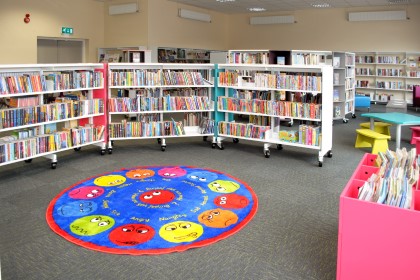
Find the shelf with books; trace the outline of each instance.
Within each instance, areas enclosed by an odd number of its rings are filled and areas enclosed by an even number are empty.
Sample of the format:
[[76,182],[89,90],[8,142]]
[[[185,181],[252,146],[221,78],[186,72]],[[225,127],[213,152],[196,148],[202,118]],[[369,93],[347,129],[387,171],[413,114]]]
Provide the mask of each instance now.
[[[149,64],[109,64],[109,88],[108,92],[109,100],[108,104],[109,116],[109,130],[110,134],[108,148],[108,152],[112,154],[112,147],[113,141],[120,140],[157,138],[162,151],[166,150],[166,138],[183,137],[202,137],[205,141],[210,135],[214,141],[214,113],[213,80],[214,64],[172,64],[153,63]],[[120,96],[116,95],[120,90],[125,91]],[[127,113],[131,118],[130,122],[126,120]]]
[[101,147],[101,155],[105,154],[106,148],[106,120],[104,106],[106,100],[103,64],[26,64],[21,65],[0,65],[0,97],[7,106],[0,110],[1,119],[0,124],[0,166],[22,161],[30,162],[36,157],[46,157],[51,159],[51,166],[54,170],[57,165],[57,152],[72,149],[79,151],[82,146],[97,145]]
[[[417,256],[420,249],[418,238],[420,231],[419,223],[420,217],[420,192],[418,186],[418,159],[414,148],[410,151],[398,150],[394,152],[389,151],[384,155],[365,154],[359,163],[340,195],[339,214],[337,265],[336,280],[359,279],[417,279]],[[395,172],[398,168],[399,172]]]
[[[355,118],[354,107],[355,89],[356,85],[355,80],[355,54],[350,52],[333,52],[332,57],[332,63],[334,70],[334,85],[333,100],[334,104],[333,119],[335,120],[342,119],[344,123],[348,123],[347,115],[351,114],[353,119]],[[370,73],[367,70],[366,73]]]
[[[412,104],[412,88],[420,83],[419,62],[420,64],[420,53],[400,52],[361,52],[356,54],[356,68],[357,92],[370,96],[372,102],[387,102],[392,99],[405,100],[408,104]],[[369,89],[361,85],[369,83]]]
[[[225,138],[232,138],[235,144],[241,139],[260,142],[264,144],[264,154],[267,159],[270,155],[269,147],[274,144],[279,150],[285,145],[318,150],[318,166],[322,166],[324,155],[332,156],[331,150],[332,146],[332,108],[333,74],[331,66],[302,66],[255,64],[219,64],[216,72],[218,77],[216,86],[217,106],[216,120],[218,124],[217,129],[217,144],[220,149],[224,149],[223,142]],[[286,128],[280,123],[287,119],[299,120],[299,124],[290,125]],[[249,121],[244,121],[236,117],[242,115],[249,116]],[[256,117],[260,118],[260,124],[255,123]]]

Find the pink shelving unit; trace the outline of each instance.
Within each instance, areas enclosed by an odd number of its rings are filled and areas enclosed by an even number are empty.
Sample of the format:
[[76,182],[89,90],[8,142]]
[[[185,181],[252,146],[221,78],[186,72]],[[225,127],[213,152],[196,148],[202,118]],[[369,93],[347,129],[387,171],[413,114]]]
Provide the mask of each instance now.
[[379,169],[373,165],[377,155],[365,154],[344,189],[340,196],[337,271],[337,280],[373,280],[377,279],[384,280],[395,280],[400,279],[409,280],[420,279],[420,268],[419,264],[420,254],[420,191],[414,190],[412,204],[410,210],[359,200],[357,198],[358,190],[372,173],[376,173]]

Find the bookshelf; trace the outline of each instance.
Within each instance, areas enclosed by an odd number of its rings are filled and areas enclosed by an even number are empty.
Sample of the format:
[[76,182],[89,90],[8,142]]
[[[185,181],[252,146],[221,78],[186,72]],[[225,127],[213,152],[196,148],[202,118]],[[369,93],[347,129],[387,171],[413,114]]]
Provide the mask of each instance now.
[[290,51],[272,50],[229,50],[228,53],[227,63],[234,64],[273,64],[286,65],[290,65]]
[[110,63],[122,62],[139,63],[151,63],[152,51],[150,50],[143,49],[140,47],[120,47],[118,48],[98,48],[98,62],[103,63],[101,62]]
[[291,60],[291,64],[294,65],[332,65],[332,51],[314,50],[291,50],[290,52]]
[[350,52],[333,52],[333,59],[332,63],[334,70],[333,83],[334,81],[333,100],[333,119],[336,120],[342,119],[344,123],[348,123],[347,115],[351,114],[352,118],[356,118],[354,105],[355,93],[355,54]]
[[20,65],[0,65],[0,98],[2,102],[0,129],[0,166],[15,163],[21,161],[31,162],[34,158],[43,157],[51,159],[51,166],[54,170],[57,165],[57,153],[63,151],[71,149],[78,151],[84,146],[91,145],[98,145],[101,149],[101,155],[105,154],[106,148],[106,120],[104,108],[106,101],[104,78],[105,70],[103,64],[24,64]]
[[180,48],[162,47],[157,48],[158,62],[161,63],[210,63],[210,51],[208,50],[200,49]]
[[[332,111],[333,71],[332,66],[304,66],[253,64],[219,64],[217,69],[218,81],[216,89],[217,107],[216,120],[218,124],[217,131],[217,144],[220,149],[224,149],[223,140],[231,137],[236,144],[240,139],[264,143],[263,152],[266,158],[270,157],[270,146],[275,144],[279,150],[286,146],[291,146],[318,151],[318,164],[322,166],[324,156],[332,157]],[[287,128],[281,125],[281,121],[286,119],[299,120],[299,124]],[[244,115],[249,116],[249,121],[239,121],[234,119],[235,115]]]
[[[112,153],[113,141],[136,139],[157,139],[162,151],[166,151],[166,139],[186,137],[202,137],[205,141],[209,135],[214,139],[214,119],[213,80],[214,64],[172,64],[152,63],[148,64],[124,63],[110,63],[108,68],[109,80],[108,98],[109,124],[109,136],[108,152]],[[119,96],[118,93],[128,89],[133,94],[129,96]],[[129,122],[124,116],[128,114],[136,116]]]
[[370,96],[372,102],[386,103],[390,100],[404,100],[409,104],[413,104],[412,95],[413,87],[420,84],[420,53],[412,52],[357,52],[355,56],[356,68],[356,89],[358,93]]
[[419,222],[420,218],[420,192],[417,187],[413,185],[410,209],[400,208],[393,206],[358,199],[359,189],[371,175],[379,173],[379,167],[375,166],[377,155],[365,154],[361,160],[347,183],[340,196],[339,213],[337,266],[337,280],[369,279],[404,279],[411,280],[418,279],[417,259],[420,249],[418,239],[420,232]]

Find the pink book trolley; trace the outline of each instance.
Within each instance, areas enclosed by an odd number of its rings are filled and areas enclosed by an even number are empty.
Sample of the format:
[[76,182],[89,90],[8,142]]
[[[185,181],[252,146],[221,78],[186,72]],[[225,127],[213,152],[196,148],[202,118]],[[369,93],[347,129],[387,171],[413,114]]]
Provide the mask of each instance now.
[[373,165],[377,155],[365,154],[342,192],[340,196],[339,215],[337,267],[337,280],[344,280],[396,280],[401,279],[408,280],[420,279],[420,270],[419,266],[420,256],[420,191],[413,190],[413,199],[409,210],[357,199],[358,189],[371,174],[377,172],[378,168]]

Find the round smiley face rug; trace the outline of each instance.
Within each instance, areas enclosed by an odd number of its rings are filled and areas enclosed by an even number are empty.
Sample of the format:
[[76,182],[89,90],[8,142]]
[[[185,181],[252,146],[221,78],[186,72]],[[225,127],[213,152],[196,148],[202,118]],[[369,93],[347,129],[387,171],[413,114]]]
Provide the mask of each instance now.
[[52,230],[69,241],[86,248],[108,253],[137,255],[171,253],[209,245],[234,234],[245,226],[256,214],[258,202],[255,193],[245,182],[219,171],[188,166],[140,166],[130,169],[123,169],[85,179],[64,190],[49,203],[46,215],[47,222]]

